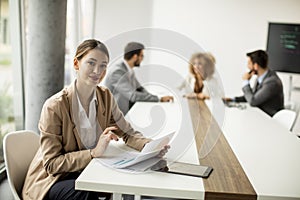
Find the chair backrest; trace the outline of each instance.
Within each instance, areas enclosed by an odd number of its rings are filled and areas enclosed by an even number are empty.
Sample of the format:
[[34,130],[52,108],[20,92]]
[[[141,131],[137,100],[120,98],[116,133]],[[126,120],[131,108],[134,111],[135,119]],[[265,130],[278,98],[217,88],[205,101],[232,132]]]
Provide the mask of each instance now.
[[291,110],[285,109],[279,111],[273,115],[273,119],[277,121],[279,123],[285,127],[289,130],[291,130],[296,118],[296,112]]
[[6,168],[8,180],[11,189],[15,199],[20,199],[25,178],[30,164],[33,158],[39,147],[39,135],[33,132],[29,131],[15,131],[17,132],[12,132],[5,135],[3,143],[4,151],[4,157]]

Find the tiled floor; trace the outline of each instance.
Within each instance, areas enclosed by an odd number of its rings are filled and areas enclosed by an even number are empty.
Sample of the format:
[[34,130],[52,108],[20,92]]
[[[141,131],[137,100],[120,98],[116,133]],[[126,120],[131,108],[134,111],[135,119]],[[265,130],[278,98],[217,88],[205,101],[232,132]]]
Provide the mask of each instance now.
[[3,180],[0,184],[0,199],[3,200],[14,200],[13,196],[9,187],[9,185],[7,179]]

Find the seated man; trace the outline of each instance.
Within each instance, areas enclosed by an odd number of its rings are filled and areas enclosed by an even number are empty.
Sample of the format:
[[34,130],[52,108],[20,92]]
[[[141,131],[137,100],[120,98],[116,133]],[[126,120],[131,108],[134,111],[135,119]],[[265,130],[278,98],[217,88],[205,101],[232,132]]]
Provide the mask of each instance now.
[[120,63],[114,66],[111,66],[111,68],[108,72],[107,78],[104,84],[106,86],[109,88],[116,100],[120,109],[123,113],[125,115],[134,104],[136,101],[156,102],[160,101],[163,102],[173,101],[173,96],[165,96],[160,98],[150,93],[144,88],[140,84],[137,79],[133,70],[134,67],[139,67],[143,59],[144,54],[143,50],[144,48],[143,44],[135,42],[131,42],[126,45],[124,55],[124,60]]
[[[266,113],[271,116],[272,116],[278,111],[284,108],[284,103],[283,88],[282,83],[280,79],[275,72],[270,70],[267,66],[268,62],[268,56],[266,52],[262,50],[258,50],[253,52],[247,53],[248,61],[248,68],[251,70],[243,75],[244,85],[242,89],[244,96],[237,97],[233,98],[224,98],[225,101],[248,102],[252,106],[258,107]],[[249,81],[254,74],[258,75],[257,76],[257,82],[253,89],[250,86]]]

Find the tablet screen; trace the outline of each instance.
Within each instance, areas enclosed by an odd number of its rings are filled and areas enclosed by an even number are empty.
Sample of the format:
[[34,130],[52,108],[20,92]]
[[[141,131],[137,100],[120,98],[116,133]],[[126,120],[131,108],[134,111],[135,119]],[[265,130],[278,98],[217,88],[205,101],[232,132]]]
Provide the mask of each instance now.
[[186,175],[201,177],[208,177],[212,170],[212,168],[211,167],[198,165],[186,163],[177,162],[173,162],[169,167],[169,171],[167,172],[172,173]]

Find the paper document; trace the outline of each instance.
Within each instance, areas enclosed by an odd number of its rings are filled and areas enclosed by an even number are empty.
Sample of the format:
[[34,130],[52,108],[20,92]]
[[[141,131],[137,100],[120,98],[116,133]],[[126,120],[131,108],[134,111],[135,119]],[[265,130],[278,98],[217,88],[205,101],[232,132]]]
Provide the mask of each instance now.
[[140,171],[138,172],[143,172],[149,169],[153,170],[154,171],[159,170],[167,166],[167,161],[161,158],[157,157],[153,157],[151,158],[138,163],[125,168],[123,168],[127,170],[125,171],[130,171],[135,172]]
[[[147,170],[144,168],[149,168],[149,167],[152,163],[160,160],[160,158],[149,160],[150,158],[154,158],[159,155],[160,152],[162,148],[170,142],[175,133],[175,132],[170,133],[164,136],[153,140],[145,145],[145,146],[141,152],[134,151],[134,150],[130,151],[126,151],[114,145],[109,145],[104,154],[103,157],[99,158],[99,161],[103,164],[107,166],[120,169],[128,167],[136,164],[139,163],[140,167],[137,168],[140,170]],[[139,162],[146,161],[147,159],[147,163],[141,164]]]
[[169,144],[175,133],[176,132],[172,132],[172,133],[166,135],[159,138],[155,139],[150,142],[146,144],[145,145],[141,152],[142,153],[146,153],[161,150],[165,145]]

